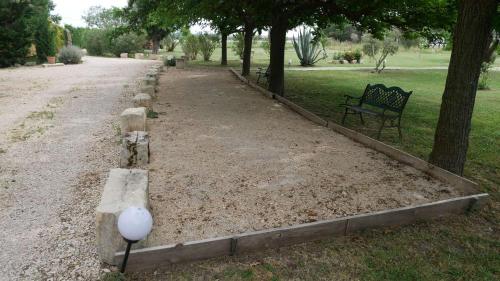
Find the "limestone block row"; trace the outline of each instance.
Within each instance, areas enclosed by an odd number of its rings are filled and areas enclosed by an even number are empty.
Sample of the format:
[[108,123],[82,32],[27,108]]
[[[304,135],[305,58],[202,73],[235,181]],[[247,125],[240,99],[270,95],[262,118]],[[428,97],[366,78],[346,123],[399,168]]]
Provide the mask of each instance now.
[[149,162],[149,136],[147,132],[141,131],[136,131],[132,132],[129,132],[124,135],[122,143],[122,147],[120,157],[120,168],[124,168],[136,166],[136,165],[141,166],[147,165]]
[[134,59],[144,59],[144,54],[142,53],[135,53],[134,57],[136,58]]
[[117,252],[125,249],[125,243],[118,230],[117,225],[118,218],[122,211],[131,206],[138,207],[149,208],[149,200],[148,171],[136,169],[111,169],[102,194],[101,200],[96,213],[96,233],[98,253],[102,261],[111,264],[115,264],[114,255]]
[[128,53],[121,53],[120,56],[120,58],[128,58]]

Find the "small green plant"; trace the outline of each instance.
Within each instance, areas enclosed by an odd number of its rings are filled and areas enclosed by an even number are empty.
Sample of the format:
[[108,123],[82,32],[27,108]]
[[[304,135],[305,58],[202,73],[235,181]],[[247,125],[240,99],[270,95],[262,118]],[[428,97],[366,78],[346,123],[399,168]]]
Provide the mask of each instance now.
[[243,59],[244,45],[244,34],[240,32],[233,35],[232,50],[240,59]]
[[126,281],[125,275],[119,272],[109,272],[104,274],[103,274],[100,280],[103,281]]
[[262,41],[260,46],[268,56],[270,53],[270,43],[269,39],[266,39]]
[[324,49],[319,42],[313,41],[313,35],[310,29],[304,27],[303,29],[299,31],[297,38],[293,37],[293,41],[292,42],[297,55],[300,61],[301,66],[312,66],[318,61],[326,58],[326,53]]
[[184,37],[181,43],[182,49],[185,55],[191,60],[196,60],[199,50],[199,43],[198,39],[195,35],[191,34],[188,34],[188,35]]
[[480,71],[480,76],[478,84],[478,89],[481,90],[487,90],[491,88],[489,86],[490,70],[494,63],[496,59],[496,54],[492,53],[491,57],[486,61],[482,63]]
[[156,112],[152,110],[148,110],[147,113],[147,117],[153,119],[154,119],[158,118],[158,114],[159,116],[158,112]]
[[59,61],[66,64],[77,64],[81,62],[82,54],[82,53],[81,49],[75,46],[66,46],[68,47],[63,47],[60,51],[58,57]]
[[211,57],[215,49],[218,45],[218,37],[214,35],[210,35],[205,33],[198,36],[199,46],[200,52],[202,53],[204,61],[210,61],[210,57]]

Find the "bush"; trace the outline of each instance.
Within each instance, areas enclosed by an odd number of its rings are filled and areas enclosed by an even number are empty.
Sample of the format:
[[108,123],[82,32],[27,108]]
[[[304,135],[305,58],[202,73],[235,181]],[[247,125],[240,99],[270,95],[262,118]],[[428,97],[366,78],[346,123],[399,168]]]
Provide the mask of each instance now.
[[106,53],[110,52],[110,39],[109,32],[105,30],[101,29],[91,29],[85,32],[85,37],[86,47],[88,54],[96,56],[102,56]]
[[268,39],[266,39],[262,41],[260,46],[268,56],[270,53],[270,43]]
[[361,50],[357,49],[353,52],[354,58],[358,63],[360,62],[362,57],[362,53]]
[[172,58],[165,58],[164,61],[164,65],[167,66],[176,66],[176,58],[174,57]]
[[118,57],[122,53],[133,54],[137,52],[142,52],[143,48],[147,41],[145,37],[141,35],[137,35],[136,33],[128,33],[119,36],[111,40],[111,50],[114,55]]
[[203,34],[198,37],[199,49],[203,55],[204,61],[209,61],[211,56],[213,53],[218,44],[218,37],[214,35],[204,34]]
[[191,34],[189,34],[183,38],[182,43],[182,49],[185,55],[191,60],[196,60],[198,52],[199,52],[199,43],[198,39],[195,35]]
[[66,64],[77,64],[81,62],[81,59],[83,55],[81,49],[75,46],[70,46],[66,47],[63,47],[60,51],[58,57],[59,61]]
[[348,60],[346,61],[351,62],[355,60],[355,53],[352,51],[349,51],[345,52],[343,56],[345,60]]

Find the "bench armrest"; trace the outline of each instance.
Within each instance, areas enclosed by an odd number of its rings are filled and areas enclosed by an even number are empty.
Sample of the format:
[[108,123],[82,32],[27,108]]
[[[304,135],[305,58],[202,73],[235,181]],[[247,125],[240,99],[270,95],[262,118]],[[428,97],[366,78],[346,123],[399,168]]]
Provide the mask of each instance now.
[[344,95],[345,98],[346,96],[346,100],[344,104],[342,105],[351,105],[350,102],[350,100],[354,99],[359,100],[362,98],[360,97],[355,97],[348,95]]

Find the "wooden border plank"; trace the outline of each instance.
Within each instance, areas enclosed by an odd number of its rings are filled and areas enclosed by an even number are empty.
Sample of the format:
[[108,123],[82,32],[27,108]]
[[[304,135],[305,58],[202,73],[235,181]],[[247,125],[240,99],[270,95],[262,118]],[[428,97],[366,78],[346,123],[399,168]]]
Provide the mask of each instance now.
[[300,243],[322,239],[326,237],[337,236],[344,235],[347,224],[348,218],[340,218],[335,219],[296,225],[288,227],[273,229],[241,234],[234,237],[237,242],[235,252],[237,254],[250,252],[261,249],[277,248]]
[[[183,244],[162,246],[135,250],[131,251],[127,268],[131,271],[139,271],[156,268],[160,266],[193,261],[237,254],[242,254],[263,249],[275,248],[327,238],[348,235],[362,230],[380,227],[390,227],[410,224],[415,222],[444,217],[453,214],[461,214],[473,209],[475,205],[481,205],[488,198],[488,194],[483,193],[413,206],[370,213],[292,226],[245,233],[237,235],[189,242]],[[116,261],[120,264],[125,253],[120,252],[116,254]]]
[[275,99],[289,107],[291,109],[299,114],[312,122],[317,124],[321,126],[327,127],[328,122],[315,114],[301,107],[287,99],[283,97],[279,96],[275,96]]
[[[154,268],[160,266],[206,259],[223,256],[226,256],[230,254],[231,237],[221,237],[217,238],[188,242],[181,244],[175,244],[164,246],[145,248],[131,251],[127,265],[127,269],[131,271],[139,271]],[[116,264],[121,264],[124,256],[124,252],[118,252],[115,256]]]

